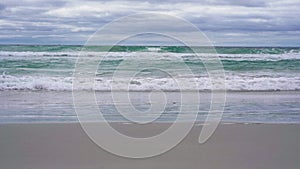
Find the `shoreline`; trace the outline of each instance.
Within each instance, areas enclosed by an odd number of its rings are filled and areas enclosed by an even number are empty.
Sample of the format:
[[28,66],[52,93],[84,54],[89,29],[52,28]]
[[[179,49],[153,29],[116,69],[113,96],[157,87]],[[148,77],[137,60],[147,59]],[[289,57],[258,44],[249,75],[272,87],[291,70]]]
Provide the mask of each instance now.
[[[73,97],[72,92],[54,91],[43,92],[39,91],[6,91],[0,93],[0,100],[3,100],[0,104],[0,124],[17,123],[67,123],[78,122],[77,115],[74,108]],[[258,123],[267,124],[271,123],[288,124],[300,124],[299,105],[300,92],[227,92],[226,97],[226,102],[221,123]],[[199,108],[198,116],[196,123],[204,122],[210,107],[211,93],[199,93],[200,99],[200,103],[195,103],[192,97],[193,92],[187,100],[180,101],[180,92],[165,92],[167,99],[168,97],[166,113],[162,114],[161,118],[156,122],[161,123],[174,121],[176,117],[179,105],[199,104]],[[109,122],[129,122],[120,115],[114,108],[114,104],[127,106],[131,104],[125,103],[116,103],[112,97],[110,92],[95,92],[97,104],[102,107],[101,111]],[[131,92],[130,97],[137,108],[144,110],[151,105],[148,98],[149,92]],[[186,118],[181,121],[190,121],[188,112],[181,112],[186,114]],[[87,121],[97,121],[97,119],[90,119]]]

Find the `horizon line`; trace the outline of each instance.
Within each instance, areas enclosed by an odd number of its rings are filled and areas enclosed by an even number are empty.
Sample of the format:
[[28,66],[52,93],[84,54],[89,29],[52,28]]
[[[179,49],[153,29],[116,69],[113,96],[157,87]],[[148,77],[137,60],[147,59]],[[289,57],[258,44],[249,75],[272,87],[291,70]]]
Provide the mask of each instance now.
[[[113,46],[130,47],[130,46],[149,47],[188,47],[190,46],[178,45],[151,45],[141,44],[143,45],[136,44],[132,44],[124,45],[126,44],[112,45],[107,44],[105,45],[91,45],[73,44],[25,44],[27,43],[22,44],[18,44],[10,43],[4,44],[0,43],[0,46],[89,46],[98,47]],[[260,46],[248,45],[250,46],[244,45],[223,45],[225,46],[219,45],[214,45],[212,46],[191,46],[194,47],[244,47],[253,48],[257,47],[262,48],[270,48],[274,47],[281,48],[300,48],[300,46],[265,46],[267,45]]]

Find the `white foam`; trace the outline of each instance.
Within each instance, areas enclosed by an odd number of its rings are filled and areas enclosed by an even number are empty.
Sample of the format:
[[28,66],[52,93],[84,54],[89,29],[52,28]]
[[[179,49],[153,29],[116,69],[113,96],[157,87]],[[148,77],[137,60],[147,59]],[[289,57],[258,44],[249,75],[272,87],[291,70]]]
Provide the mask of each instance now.
[[[165,53],[156,53],[155,50],[157,49],[152,49],[148,50],[154,52],[108,52],[110,53],[104,52],[79,52],[81,51],[67,52],[22,52],[0,51],[0,59],[7,58],[14,59],[12,58],[18,59],[23,58],[21,59],[34,58],[45,58],[49,57],[53,58],[58,57],[60,58],[65,57],[73,57],[75,58],[79,56],[82,57],[105,57],[106,60],[131,59],[153,59],[157,60],[166,59],[176,59],[181,58],[190,60],[199,59],[199,57],[196,57],[194,53],[173,53],[169,52]],[[217,56],[222,60],[264,60],[273,61],[287,59],[300,59],[300,53],[295,53],[273,54],[222,54],[202,53],[197,54],[203,59],[215,58]]]
[[[226,84],[227,90],[238,91],[264,91],[287,90],[300,90],[300,77],[258,77],[238,76],[232,76],[226,77]],[[43,90],[66,91],[72,91],[72,77],[49,77],[41,76],[43,77],[29,76],[20,76],[20,77],[8,75],[0,75],[0,90]],[[130,90],[139,91],[160,90],[173,91],[178,91],[179,87],[176,84],[172,78],[137,78],[139,79],[134,79],[135,83],[130,84],[129,87]],[[209,77],[201,77],[193,79],[189,78],[182,78],[180,79],[183,85],[180,90],[212,90],[212,85]],[[104,91],[110,91],[113,85],[113,89],[122,90],[128,90],[127,80],[120,78],[115,81],[107,78],[97,78],[95,81],[95,90]],[[92,90],[91,88],[87,88],[83,81],[83,85],[74,90]],[[215,89],[219,91],[218,84],[217,84]],[[195,88],[195,81],[198,86],[199,87]]]

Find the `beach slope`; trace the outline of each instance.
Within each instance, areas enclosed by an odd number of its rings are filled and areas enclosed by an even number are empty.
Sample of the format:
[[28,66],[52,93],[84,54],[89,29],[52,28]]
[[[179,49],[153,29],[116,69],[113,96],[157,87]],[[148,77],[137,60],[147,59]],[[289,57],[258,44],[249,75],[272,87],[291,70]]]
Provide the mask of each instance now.
[[[299,168],[300,164],[300,157],[299,159],[300,148],[299,144],[300,138],[300,124],[221,124],[213,135],[204,145],[197,142],[199,134],[201,130],[201,125],[196,125],[191,132],[177,147],[166,153],[152,158],[142,159],[127,159],[113,155],[103,150],[90,140],[83,131],[78,123],[49,123],[47,124],[0,124],[0,169],[98,169],[102,168],[109,169],[133,169],[137,168],[150,169],[181,169],[185,168],[194,169],[252,169],[256,168],[263,169],[272,169]],[[133,124],[128,124],[114,123],[114,127],[121,131],[129,134],[142,136],[146,133],[154,134],[164,128],[169,124],[155,124],[147,125],[142,129],[134,127]]]

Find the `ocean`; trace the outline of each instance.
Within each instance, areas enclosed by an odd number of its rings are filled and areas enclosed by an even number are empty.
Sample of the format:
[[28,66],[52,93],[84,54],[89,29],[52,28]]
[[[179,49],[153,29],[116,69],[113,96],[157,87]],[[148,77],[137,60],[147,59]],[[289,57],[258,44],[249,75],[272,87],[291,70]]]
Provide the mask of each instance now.
[[[215,47],[217,55],[220,59],[224,69],[226,82],[227,100],[223,117],[223,122],[276,123],[300,123],[300,47]],[[29,122],[51,122],[56,121],[73,122],[77,120],[72,103],[72,87],[73,73],[78,56],[83,46],[72,46],[54,45],[50,46],[28,45],[0,45],[0,101],[0,123]],[[101,62],[95,75],[95,90],[98,95],[105,93],[103,97],[107,98],[112,84],[117,85],[120,90],[126,90],[126,81],[127,77],[119,78],[117,82],[111,79],[119,64],[126,59],[130,64],[118,71],[131,72],[131,65],[146,66],[154,63],[160,68],[165,68],[172,73],[173,77],[169,74],[155,69],[149,69],[139,72],[131,82],[130,89],[133,94],[138,96],[142,93],[147,93],[154,90],[161,90],[167,92],[170,97],[176,98],[179,92],[178,87],[173,82],[173,78],[181,78],[185,83],[181,91],[187,92],[200,91],[203,95],[204,100],[208,100],[211,86],[208,74],[202,61],[187,47],[177,46],[114,46],[108,54],[104,52],[106,48],[102,46],[87,46],[85,50],[84,57],[99,57],[106,56]],[[103,106],[106,117],[110,121],[127,121],[116,112],[112,103],[108,103]],[[165,111],[165,115],[158,119],[158,121],[172,121],[178,113],[176,105],[170,104]],[[209,105],[209,101],[205,102],[199,112],[198,121],[204,121]],[[147,99],[139,99],[136,103],[138,109],[144,109],[148,104]],[[187,74],[179,60],[184,62],[193,72],[193,76]],[[209,53],[203,46],[200,55],[206,58],[216,54]],[[196,88],[191,84],[191,77],[200,85]],[[83,85],[73,90],[91,90]],[[110,100],[102,98],[103,94],[99,100]]]

